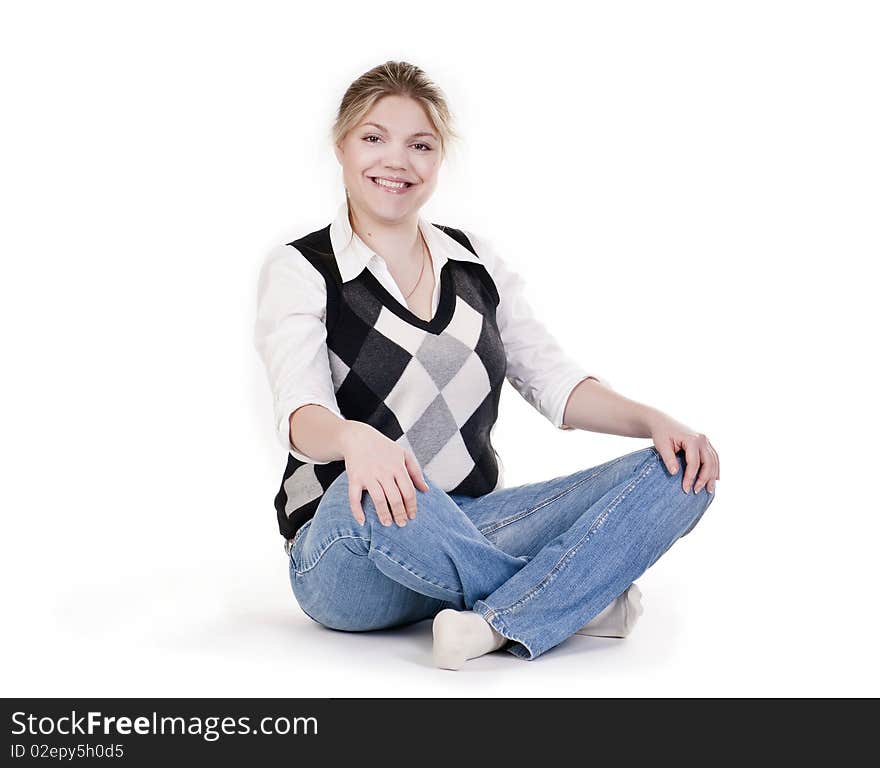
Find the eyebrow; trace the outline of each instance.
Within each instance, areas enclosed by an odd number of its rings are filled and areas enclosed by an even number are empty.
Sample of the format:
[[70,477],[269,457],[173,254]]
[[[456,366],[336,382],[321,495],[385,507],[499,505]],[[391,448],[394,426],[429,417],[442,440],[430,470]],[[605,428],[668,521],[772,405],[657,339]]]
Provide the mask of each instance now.
[[[431,137],[435,139],[437,138],[433,132],[423,131],[412,134],[409,138],[414,138],[418,137],[427,136]],[[370,125],[374,126],[382,131],[386,133],[391,133],[388,129],[380,124],[372,122],[363,123],[361,127],[364,127]]]

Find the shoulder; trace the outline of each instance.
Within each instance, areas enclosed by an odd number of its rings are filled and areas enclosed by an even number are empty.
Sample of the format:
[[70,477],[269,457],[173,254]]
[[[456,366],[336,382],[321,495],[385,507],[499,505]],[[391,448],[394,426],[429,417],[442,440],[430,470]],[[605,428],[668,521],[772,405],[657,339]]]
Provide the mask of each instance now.
[[294,299],[321,300],[326,296],[326,286],[324,276],[306,256],[303,251],[291,243],[285,243],[271,247],[264,256],[258,279],[258,292],[261,297],[270,293]]
[[496,243],[494,239],[487,237],[483,233],[468,229],[462,229],[464,233],[471,242],[493,283],[498,297],[497,302],[501,312],[506,316],[510,312],[522,311],[521,307],[527,290],[526,282],[519,268],[513,260],[502,254],[503,246]]
[[493,239],[480,232],[468,229],[461,230],[468,239],[488,272],[499,288],[509,288],[510,284],[521,282],[521,276],[512,261],[502,254],[502,249]]
[[293,272],[316,283],[315,278],[321,274],[321,266],[328,258],[332,258],[332,248],[329,234],[330,224],[321,228],[271,247],[266,254],[263,262],[263,271],[278,272]]
[[439,229],[446,235],[475,255],[491,276],[499,259],[490,241],[479,233],[469,228],[458,228],[446,225],[435,224]]
[[465,266],[469,271],[473,270],[487,287],[496,307],[504,295],[508,293],[507,278],[503,263],[491,241],[480,233],[470,228],[454,228],[446,226],[442,228],[446,235],[453,239],[472,254],[476,256],[476,263],[471,259],[462,259],[459,263]]

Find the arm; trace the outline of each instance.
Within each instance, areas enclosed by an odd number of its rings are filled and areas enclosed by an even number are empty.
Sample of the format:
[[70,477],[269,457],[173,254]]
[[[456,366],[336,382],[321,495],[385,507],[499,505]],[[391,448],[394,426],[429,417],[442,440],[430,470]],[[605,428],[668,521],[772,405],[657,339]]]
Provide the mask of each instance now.
[[349,476],[349,501],[354,518],[363,525],[366,519],[361,502],[363,491],[370,492],[378,519],[385,525],[403,525],[416,514],[416,488],[427,492],[428,486],[413,453],[364,422],[344,419],[336,398],[326,339],[326,285],[322,276],[300,252],[291,246],[280,246],[271,252],[263,265],[258,282],[257,320],[254,329],[254,344],[264,364],[273,395],[278,439],[291,455],[303,463],[324,464],[344,459]]
[[[341,418],[320,404],[304,404],[291,413],[289,419],[291,444],[299,454],[306,454],[316,463],[326,463],[343,459],[345,452],[345,439],[352,426],[357,423]],[[293,434],[297,436],[294,444]]]
[[[336,444],[329,448],[319,441],[297,434],[297,446],[307,446],[304,454],[294,446],[292,438],[292,415],[307,404],[313,407],[304,410],[323,412],[316,419],[321,428],[333,432],[336,424],[329,419],[345,423],[338,406],[333,386],[326,343],[326,287],[322,276],[295,247],[284,245],[273,249],[268,255],[259,274],[257,297],[257,314],[254,329],[254,344],[263,362],[273,396],[276,431],[280,443],[299,461],[324,464],[336,458]],[[314,419],[308,417],[305,429],[309,432]],[[308,448],[317,448],[320,455],[311,456]]]
[[579,429],[633,437],[651,437],[671,474],[677,471],[676,451],[684,451],[687,464],[683,477],[683,488],[689,490],[699,468],[700,474],[693,487],[696,492],[705,485],[713,493],[715,481],[720,478],[720,463],[716,452],[706,437],[658,410],[620,395],[612,389],[608,380],[589,373],[565,354],[555,339],[533,313],[525,295],[524,280],[503,261],[487,240],[466,231],[468,237],[496,284],[501,299],[497,309],[498,324],[504,343],[508,364],[507,379],[527,401],[561,430]]
[[651,436],[651,423],[660,416],[660,412],[651,407],[623,396],[601,382],[591,378],[580,382],[572,391],[564,410],[563,423],[571,428],[630,437],[643,438]]
[[696,494],[705,486],[710,493],[715,493],[715,482],[720,479],[720,461],[716,450],[707,437],[659,410],[625,397],[595,380],[588,379],[575,386],[565,408],[564,422],[574,428],[629,437],[651,438],[669,472],[674,475],[679,471],[676,453],[682,453],[685,461],[685,469],[682,476],[682,488],[687,494],[692,489]]

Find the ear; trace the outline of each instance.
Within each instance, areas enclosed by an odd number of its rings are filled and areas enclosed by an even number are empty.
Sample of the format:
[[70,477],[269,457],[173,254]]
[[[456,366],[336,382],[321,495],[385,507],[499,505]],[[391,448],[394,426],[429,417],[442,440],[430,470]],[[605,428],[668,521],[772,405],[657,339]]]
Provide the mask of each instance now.
[[343,152],[338,144],[334,144],[334,153],[340,165],[344,164],[343,163]]

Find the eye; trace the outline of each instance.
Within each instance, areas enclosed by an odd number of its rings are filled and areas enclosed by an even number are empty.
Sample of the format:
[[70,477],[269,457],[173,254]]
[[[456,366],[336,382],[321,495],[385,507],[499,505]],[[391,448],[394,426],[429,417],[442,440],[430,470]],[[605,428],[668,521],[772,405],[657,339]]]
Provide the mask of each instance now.
[[[371,134],[364,137],[363,136],[363,140],[368,143],[377,143],[381,141],[381,137]],[[417,147],[421,147],[420,152],[427,152],[432,151],[432,148],[428,145],[424,143],[417,143],[411,146]],[[371,141],[371,139],[376,139],[376,141]]]

